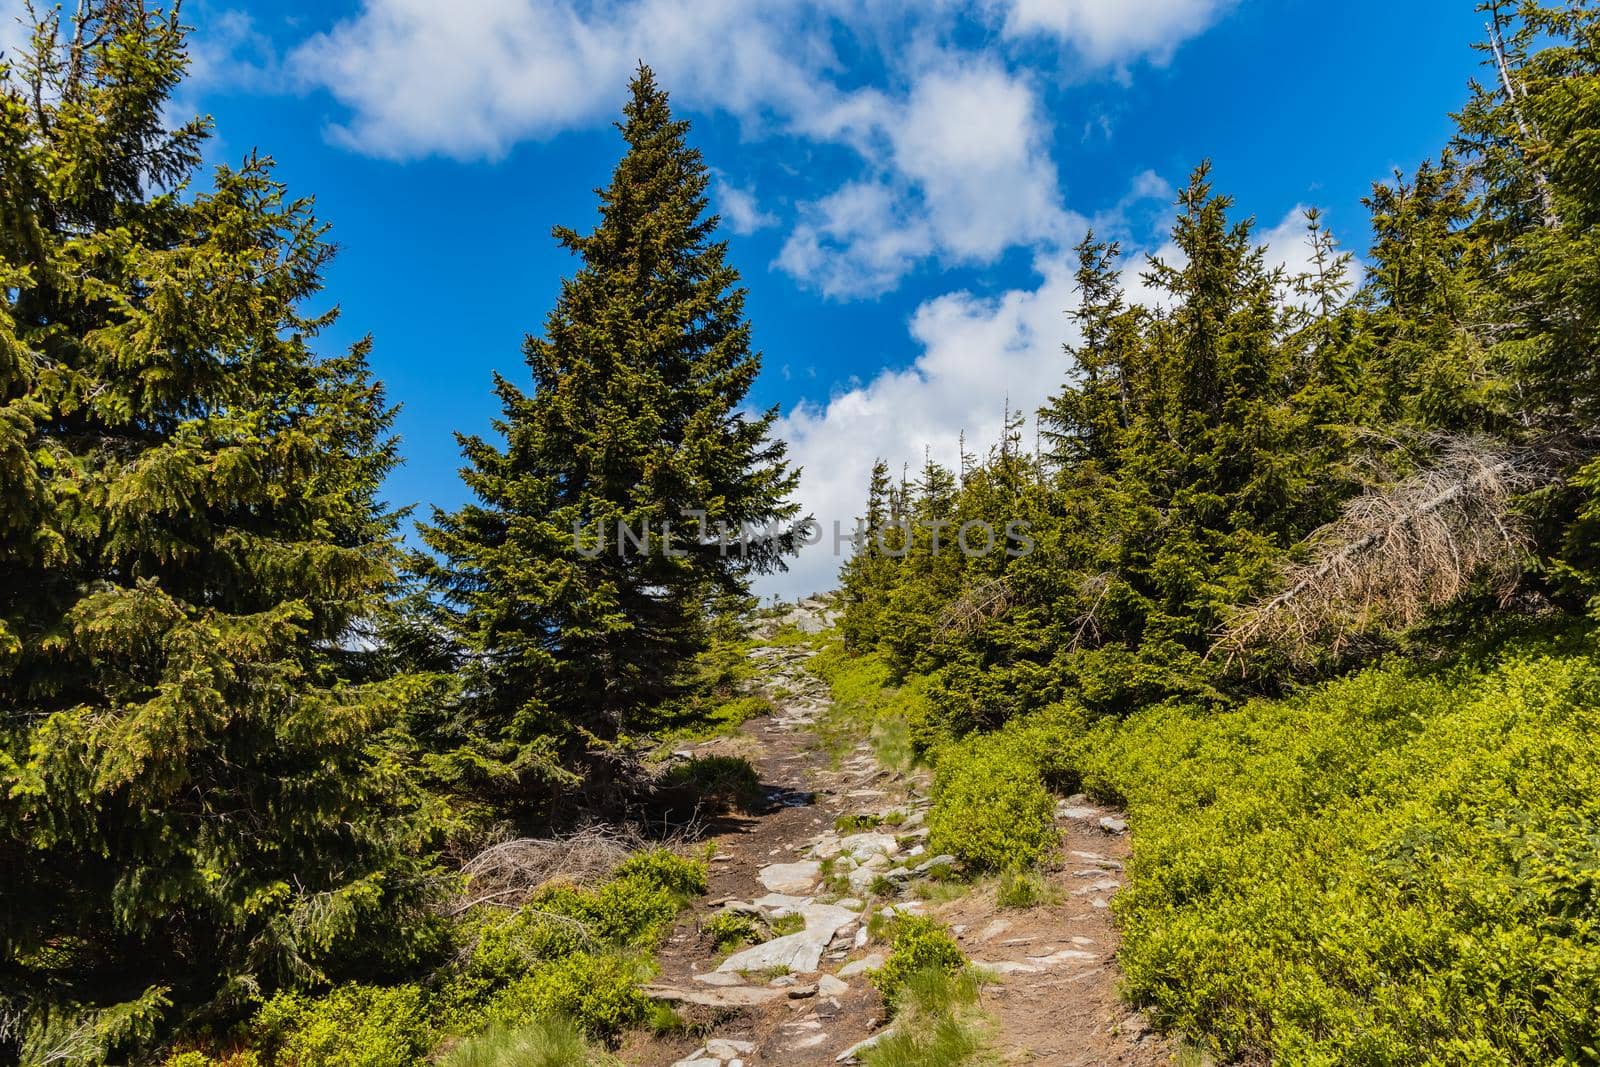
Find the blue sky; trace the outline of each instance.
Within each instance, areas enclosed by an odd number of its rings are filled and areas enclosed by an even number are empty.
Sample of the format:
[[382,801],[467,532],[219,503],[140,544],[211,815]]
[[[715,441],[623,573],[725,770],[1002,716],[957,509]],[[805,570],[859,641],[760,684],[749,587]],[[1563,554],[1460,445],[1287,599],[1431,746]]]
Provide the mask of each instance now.
[[[490,371],[521,376],[520,338],[539,328],[571,260],[548,237],[554,223],[586,228],[620,144],[611,124],[635,60],[652,63],[718,176],[713,198],[750,291],[748,308],[766,365],[752,402],[780,406],[796,458],[807,467],[801,499],[825,523],[850,521],[875,454],[898,463],[954,454],[957,433],[985,443],[997,432],[1003,406],[1034,408],[1067,374],[1070,246],[1090,223],[1136,250],[1159,250],[1173,190],[1200,158],[1213,159],[1215,183],[1256,219],[1276,258],[1294,265],[1300,254],[1296,210],[1318,204],[1343,242],[1359,254],[1367,240],[1361,198],[1372,182],[1439,152],[1479,58],[1469,47],[1482,30],[1471,0],[1345,0],[928,0],[922,3],[765,0],[343,0],[319,5],[191,0],[184,12],[196,29],[194,78],[176,105],[216,117],[215,159],[234,160],[253,147],[274,156],[294,192],[314,195],[342,251],[328,275],[328,296],[345,311],[329,347],[372,333],[375,367],[399,403],[405,463],[388,486],[393,503],[454,506],[462,500],[453,430],[484,432],[493,414]],[[790,594],[830,586],[835,563],[826,544],[762,590]]]

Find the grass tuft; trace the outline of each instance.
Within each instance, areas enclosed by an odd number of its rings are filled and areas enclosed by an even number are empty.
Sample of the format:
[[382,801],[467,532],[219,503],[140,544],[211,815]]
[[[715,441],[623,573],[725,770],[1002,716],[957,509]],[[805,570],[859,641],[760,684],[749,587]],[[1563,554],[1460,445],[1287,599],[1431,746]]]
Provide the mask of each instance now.
[[495,1024],[457,1044],[441,1061],[441,1067],[621,1067],[620,1062],[591,1045],[573,1023],[560,1017],[533,1020],[516,1028]]
[[860,1056],[866,1067],[960,1067],[974,1063],[983,1052],[986,1044],[985,1022],[976,1008],[980,979],[970,972],[952,973],[932,966],[906,976],[899,998],[900,1006],[893,1033]]

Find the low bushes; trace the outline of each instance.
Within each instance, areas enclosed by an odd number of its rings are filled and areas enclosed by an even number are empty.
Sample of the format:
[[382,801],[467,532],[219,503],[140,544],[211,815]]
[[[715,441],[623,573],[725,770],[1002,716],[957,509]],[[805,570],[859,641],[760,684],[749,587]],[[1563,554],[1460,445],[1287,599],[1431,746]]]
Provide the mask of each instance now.
[[652,968],[648,952],[690,897],[706,890],[705,866],[662,849],[629,855],[598,888],[555,883],[534,894],[523,907],[508,911],[478,909],[458,921],[459,958],[425,982],[390,986],[344,984],[320,995],[280,994],[263,1005],[250,1028],[253,1049],[216,1060],[194,1051],[172,1057],[166,1067],[257,1067],[253,1054],[269,1067],[405,1067],[425,1061],[432,1050],[464,1035],[478,1035],[456,1043],[447,1062],[455,1066],[600,1063],[586,1041],[610,1039],[623,1029],[646,1021],[652,1004],[640,991]]
[[976,870],[1000,870],[1037,863],[1051,854],[1057,845],[1053,798],[1043,783],[1038,763],[1027,756],[1011,731],[976,736],[940,749],[931,809],[928,819],[931,852],[954,855]]
[[935,971],[950,975],[966,971],[967,961],[954,940],[942,926],[930,918],[907,914],[896,914],[888,928],[891,951],[883,966],[871,974],[871,979],[893,1011],[899,1008],[912,976],[926,971]]
[[513,1026],[532,1020],[560,1017],[572,1020],[588,1036],[608,1038],[645,1019],[651,1003],[639,989],[651,968],[646,961],[617,955],[580,952],[541,965],[500,991],[485,1008],[484,1015],[490,1022]]
[[426,1055],[437,1035],[428,1015],[424,992],[415,985],[384,987],[352,984],[338,987],[315,999],[299,994],[280,994],[267,1003],[255,1020],[254,1029],[275,1067],[411,1067]]
[[1225,1058],[1264,1050],[1280,1062],[1360,1064],[1538,1064],[1600,1060],[1600,687],[1600,666],[1587,654],[1515,656],[1487,671],[1426,675],[1395,669],[1371,670],[1282,701],[1257,701],[1230,712],[1151,710],[1094,731],[1079,748],[1090,789],[1126,801],[1138,840],[1129,885],[1114,901],[1125,935],[1120,955],[1131,994],[1155,1007],[1162,1021],[1205,1040]]
[[888,769],[904,773],[912,768],[932,713],[923,679],[910,679],[903,685],[895,685],[885,662],[879,656],[847,656],[837,638],[831,638],[809,664],[809,669],[830,685],[831,706],[817,728],[837,758],[850,749],[863,732],[869,736],[879,763]]
[[1000,908],[1013,909],[1025,909],[1058,902],[1061,896],[1054,886],[1040,873],[1027,870],[1009,869],[1002,873],[996,887],[996,903]]
[[723,911],[715,913],[701,923],[701,932],[717,951],[731,950],[759,941],[762,930],[752,916]]

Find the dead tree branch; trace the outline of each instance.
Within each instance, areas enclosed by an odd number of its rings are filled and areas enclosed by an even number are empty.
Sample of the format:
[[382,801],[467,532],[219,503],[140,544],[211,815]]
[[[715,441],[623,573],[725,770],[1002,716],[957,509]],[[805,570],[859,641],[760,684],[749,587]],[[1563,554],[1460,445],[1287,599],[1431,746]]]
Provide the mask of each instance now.
[[1286,569],[1283,591],[1240,612],[1220,636],[1217,647],[1228,650],[1230,664],[1252,646],[1275,645],[1302,662],[1324,648],[1337,654],[1352,637],[1377,630],[1399,630],[1416,623],[1430,610],[1458,598],[1477,578],[1486,577],[1508,596],[1514,588],[1528,549],[1528,536],[1510,506],[1514,496],[1548,480],[1548,472],[1530,454],[1509,451],[1484,438],[1451,438],[1440,444],[1434,462],[1386,488],[1359,496],[1346,505],[1343,516],[1310,537],[1311,559]]

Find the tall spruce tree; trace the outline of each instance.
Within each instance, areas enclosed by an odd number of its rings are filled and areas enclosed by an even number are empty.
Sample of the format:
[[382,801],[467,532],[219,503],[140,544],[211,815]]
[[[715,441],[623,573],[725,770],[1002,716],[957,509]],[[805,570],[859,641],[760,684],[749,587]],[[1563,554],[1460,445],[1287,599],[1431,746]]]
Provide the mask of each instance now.
[[317,976],[344,952],[370,943],[370,921],[393,915],[406,886],[407,792],[381,738],[414,692],[414,680],[352,681],[345,639],[390,583],[395,519],[374,498],[394,459],[389,408],[367,370],[365,344],[338,358],[319,358],[309,345],[333,315],[306,312],[331,251],[308,200],[290,198],[263,157],[217,169],[207,190],[190,187],[208,126],[199,119],[170,130],[163,114],[187,64],[177,15],[121,0],[82,5],[69,25],[45,17],[27,48],[0,67],[0,579],[0,1000],[0,1039],[29,1061],[94,1056],[202,1008],[225,1011],[264,989]]
[[546,319],[544,332],[524,344],[533,392],[496,377],[504,446],[464,436],[465,480],[477,501],[451,514],[439,512],[422,534],[440,561],[421,565],[454,610],[454,629],[475,670],[459,725],[466,762],[508,793],[536,801],[583,769],[592,781],[605,779],[603,756],[643,709],[671,693],[682,666],[703,640],[705,609],[712,597],[744,591],[748,575],[777,567],[794,542],[790,532],[729,547],[716,530],[765,529],[793,518],[796,508],[785,501],[798,480],[785,461],[785,445],[769,438],[776,410],[751,419],[740,408],[760,366],[743,312],[745,294],[707,209],[708,170],[648,68],[639,67],[619,126],[627,149],[600,197],[600,222],[588,235],[557,227],[554,237],[582,261]]

